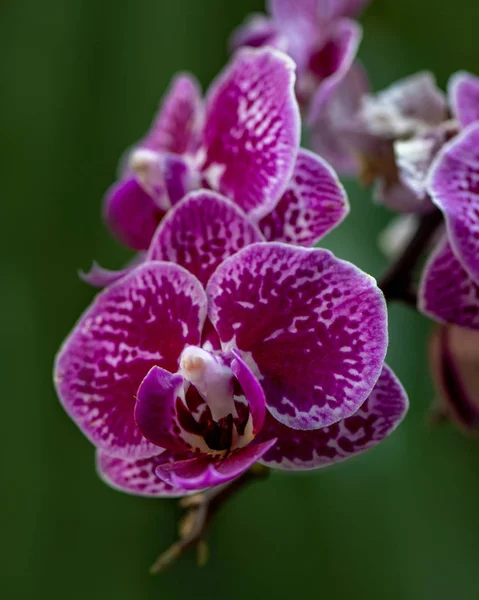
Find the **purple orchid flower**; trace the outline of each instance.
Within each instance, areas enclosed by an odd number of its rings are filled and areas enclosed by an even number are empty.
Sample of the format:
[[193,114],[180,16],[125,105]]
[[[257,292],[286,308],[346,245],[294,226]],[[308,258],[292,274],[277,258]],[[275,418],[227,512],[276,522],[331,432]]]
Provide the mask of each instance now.
[[[298,248],[281,243],[261,242],[262,234],[233,203],[210,192],[200,192],[185,199],[156,232],[147,261],[101,292],[67,339],[57,357],[55,375],[57,390],[65,409],[98,450],[98,467],[105,481],[132,493],[161,496],[180,495],[229,481],[258,460],[279,468],[311,469],[338,462],[377,444],[393,430],[405,413],[408,399],[396,378],[383,363],[387,344],[385,300],[372,278],[324,250]],[[178,226],[177,219],[190,219],[190,230]],[[217,238],[209,235],[215,228],[220,230]],[[174,259],[178,264],[166,263],[164,258]]]
[[316,105],[322,102],[321,98],[325,95],[341,81],[352,65],[362,36],[361,26],[352,20],[370,0],[341,0],[334,2],[327,0],[268,0],[267,7],[270,16],[254,15],[232,35],[231,49],[247,46],[272,46],[287,52],[297,64],[298,77],[296,92],[301,106],[314,117],[317,110]]
[[479,205],[479,168],[477,164],[479,156],[479,78],[467,73],[458,73],[451,78],[448,89],[452,112],[463,131],[442,148],[431,169],[428,181],[428,190],[434,203],[443,213],[446,226],[446,234],[431,255],[423,272],[420,290],[420,307],[423,312],[437,321],[473,330],[479,330],[479,261],[478,257]]
[[299,147],[300,127],[299,111],[294,93],[295,65],[288,56],[271,48],[243,49],[211,86],[203,103],[198,85],[192,76],[182,75],[176,77],[149,132],[130,153],[121,171],[120,179],[107,193],[104,209],[105,218],[114,234],[125,244],[136,250],[146,250],[159,223],[169,209],[189,191],[204,187],[220,192],[238,205],[253,220],[258,221],[273,210],[281,198],[293,173]]

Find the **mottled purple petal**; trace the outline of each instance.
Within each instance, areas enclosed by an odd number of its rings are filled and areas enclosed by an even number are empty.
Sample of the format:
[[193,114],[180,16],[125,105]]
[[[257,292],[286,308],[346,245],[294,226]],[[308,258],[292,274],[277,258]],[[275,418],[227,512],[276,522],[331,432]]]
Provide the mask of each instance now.
[[107,193],[104,206],[104,218],[112,232],[122,243],[136,250],[146,250],[158,225],[165,213],[141,187],[134,177],[115,183]]
[[218,456],[206,455],[196,458],[190,458],[182,461],[172,462],[166,462],[156,468],[156,474],[167,483],[177,488],[188,490],[202,489],[225,483],[240,475],[260,459],[263,454],[269,450],[274,443],[274,439],[260,444],[250,445],[234,451],[226,456]]
[[251,217],[259,219],[273,209],[281,197],[292,174],[299,146],[300,126],[299,111],[294,92],[294,63],[284,54],[274,49],[244,49],[238,52],[228,68],[213,84],[208,94],[206,124],[204,134],[206,157],[203,173],[210,187],[220,192],[235,202]]
[[360,108],[362,97],[367,93],[369,86],[365,71],[359,63],[355,63],[342,80],[336,79],[334,86],[321,87],[321,93],[315,96],[315,115],[311,122],[312,130],[310,136],[310,144],[314,151],[322,156],[337,170],[342,174],[353,175],[359,171],[360,163],[355,146],[351,140],[347,127],[353,120],[354,116]]
[[262,457],[261,462],[270,467],[289,470],[297,470],[316,469],[340,462],[359,454],[377,445],[390,435],[402,420],[408,408],[408,399],[405,391],[393,372],[385,365],[381,375],[369,397],[354,415],[319,430],[311,431],[294,430],[285,426],[269,415],[259,438],[264,439],[277,438],[275,445]]
[[479,120],[479,78],[467,72],[459,72],[452,76],[449,82],[448,87],[449,97],[453,113],[462,127],[466,127],[474,122]]
[[151,262],[138,267],[128,275],[99,294],[93,303],[80,320],[62,347],[56,360],[55,379],[58,395],[66,410],[92,443],[114,456],[129,459],[144,458],[156,454],[158,449],[144,439],[134,420],[135,397],[140,383],[155,364],[173,372],[177,370],[179,356],[185,346],[199,343],[206,310],[206,298],[200,283],[181,267],[165,263]]
[[260,222],[260,227],[267,240],[274,241],[281,241],[308,247],[316,245],[320,239],[342,222],[349,212],[349,205],[346,193],[335,172],[322,158],[308,151],[300,149],[292,178],[285,193],[274,210]]
[[454,254],[448,241],[444,239],[437,247],[430,257],[424,269],[422,276],[419,293],[419,307],[422,312],[436,320],[472,329],[479,330],[479,287],[470,277]]
[[433,202],[442,210],[444,214],[450,242],[454,252],[464,267],[479,284],[479,123],[472,125],[446,145],[435,160],[430,173],[429,188]]
[[440,404],[436,407],[440,412],[454,421],[462,428],[470,433],[479,429],[479,332],[453,326],[440,326],[434,332],[431,339],[429,350],[430,367],[435,385],[440,396],[439,400]]
[[159,367],[153,367],[149,372],[138,389],[135,410],[135,419],[144,437],[161,448],[176,452],[209,451],[203,438],[186,431],[181,424],[181,416],[177,411],[190,415],[185,402],[183,389],[184,379],[180,374],[174,374]]
[[252,421],[252,435],[256,436],[263,426],[266,415],[266,402],[264,392],[258,380],[241,356],[237,350],[233,350],[234,359],[231,364],[231,368],[233,373],[239,382],[241,386],[248,404]]
[[146,137],[140,142],[139,147],[159,152],[168,152],[176,154],[183,154],[189,152],[193,152],[197,149],[200,131],[203,123],[203,106],[200,87],[195,78],[189,74],[180,74],[175,77],[160,107],[157,115]]
[[143,459],[134,460],[130,461],[118,458],[112,457],[102,451],[97,451],[96,460],[98,474],[105,483],[113,488],[130,494],[149,497],[180,497],[188,494],[192,492],[173,487],[173,486],[163,481],[156,475],[155,470],[158,464],[162,464],[163,460],[159,460],[159,456]]
[[285,51],[287,50],[287,39],[282,35],[277,26],[271,19],[260,14],[254,14],[248,18],[246,22],[234,31],[229,44],[231,51],[235,51],[244,46],[255,47],[270,46]]
[[164,260],[179,264],[187,269],[205,284],[218,265],[224,260],[245,246],[264,239],[257,227],[250,222],[242,211],[225,198],[214,192],[203,190],[191,193],[170,211],[159,227],[151,244],[148,255],[150,260]]
[[237,347],[251,367],[259,374],[269,410],[281,423],[299,429],[317,429],[352,415],[363,404],[380,375],[387,346],[386,308],[384,298],[373,279],[352,265],[337,259],[329,251],[318,249],[304,249],[273,242],[251,245],[224,262],[208,282],[209,316],[220,336],[224,347]]

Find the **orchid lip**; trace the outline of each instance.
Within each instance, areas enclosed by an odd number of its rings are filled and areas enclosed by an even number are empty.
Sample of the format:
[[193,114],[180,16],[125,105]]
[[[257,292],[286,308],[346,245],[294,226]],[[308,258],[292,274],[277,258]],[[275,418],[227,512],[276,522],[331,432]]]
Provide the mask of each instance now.
[[[209,453],[224,453],[242,447],[251,442],[254,437],[251,411],[242,388],[231,367],[231,358],[222,353],[214,353],[195,346],[186,346],[179,359],[180,368],[179,373],[184,378],[184,396],[185,400],[178,398],[176,408],[180,425],[187,433],[203,438]],[[193,387],[205,403],[198,411],[190,411],[186,397]]]

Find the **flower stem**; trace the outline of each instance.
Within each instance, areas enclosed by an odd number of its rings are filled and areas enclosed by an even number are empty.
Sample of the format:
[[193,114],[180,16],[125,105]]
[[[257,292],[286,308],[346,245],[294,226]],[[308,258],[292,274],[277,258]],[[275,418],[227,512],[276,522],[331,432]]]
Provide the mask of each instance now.
[[434,235],[443,221],[442,213],[438,209],[434,209],[433,211],[422,216],[415,233],[409,243],[398,257],[391,265],[380,279],[378,285],[383,292],[385,297],[388,302],[395,301],[399,301],[416,308],[417,304],[417,294],[414,281],[414,273],[418,264],[431,242]]
[[255,481],[261,480],[267,477],[270,469],[259,464],[255,464],[247,471],[237,478],[226,484],[212,488],[201,493],[186,497],[180,500],[179,506],[188,511],[179,524],[180,538],[170,548],[160,555],[151,568],[150,573],[156,574],[165,570],[170,566],[189,548],[196,547],[198,552],[198,562],[200,566],[204,565],[207,559],[208,552],[206,543],[204,539],[208,526],[223,505],[247,485]]

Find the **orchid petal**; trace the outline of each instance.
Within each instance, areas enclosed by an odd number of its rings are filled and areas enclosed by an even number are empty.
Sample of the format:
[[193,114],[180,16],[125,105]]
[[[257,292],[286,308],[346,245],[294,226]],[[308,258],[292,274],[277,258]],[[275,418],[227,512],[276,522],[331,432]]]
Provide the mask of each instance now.
[[112,186],[105,197],[104,212],[104,218],[112,232],[119,241],[135,250],[146,250],[157,227],[165,213],[155,202],[151,196],[146,193],[135,178],[131,177],[120,181]]
[[141,382],[152,367],[158,365],[173,372],[177,370],[179,356],[185,346],[199,343],[206,312],[206,298],[202,286],[190,273],[176,265],[151,261],[138,267],[122,279],[100,293],[64,343],[56,359],[55,380],[58,395],[65,409],[91,442],[113,456],[129,459],[144,458],[158,453],[158,449],[143,438],[134,420],[135,395]]
[[314,431],[301,431],[288,428],[269,415],[258,439],[277,438],[276,444],[259,461],[269,467],[288,470],[302,470],[315,469],[341,462],[372,448],[388,437],[404,418],[408,407],[408,399],[405,391],[391,369],[384,365],[381,375],[369,397],[354,415],[322,429]]
[[176,154],[182,154],[197,151],[200,131],[203,123],[203,106],[201,92],[199,85],[195,78],[189,74],[180,74],[175,77],[160,107],[157,115],[148,133],[140,143],[139,147],[159,152],[168,152]]
[[271,448],[275,441],[274,439],[258,444],[245,446],[232,452],[226,456],[216,456],[206,455],[175,462],[166,462],[162,465],[157,466],[156,473],[162,480],[174,487],[189,490],[203,489],[225,483],[239,476],[261,458],[261,456]]
[[359,171],[360,163],[355,148],[345,127],[346,124],[350,124],[360,107],[363,96],[367,93],[369,86],[366,74],[361,65],[356,62],[342,79],[336,78],[333,85],[321,86],[315,96],[314,119],[310,118],[312,129],[310,140],[310,144],[314,151],[323,156],[340,174],[354,175]]
[[259,49],[241,49],[224,73],[214,82],[208,94],[206,124],[204,132],[205,158],[203,174],[210,187],[220,192],[239,205],[251,218],[258,219],[272,210],[281,197],[292,174],[299,146],[300,126],[299,110],[294,93],[294,64],[285,54],[269,48]]
[[150,458],[134,460],[129,461],[119,458],[112,457],[102,451],[97,451],[96,460],[98,474],[105,483],[111,487],[117,490],[134,495],[149,497],[181,497],[192,492],[176,487],[176,488],[164,482],[155,474],[155,470],[158,464],[162,464],[163,460],[159,460],[159,456],[154,456]]
[[184,267],[193,273],[204,285],[220,263],[228,257],[249,244],[264,240],[262,234],[246,217],[242,211],[225,198],[214,192],[204,190],[191,193],[170,211],[159,227],[152,241],[148,254],[149,259],[171,261]]
[[479,120],[479,78],[467,72],[459,72],[452,76],[448,85],[448,92],[453,113],[456,117],[463,128]]
[[439,410],[468,432],[478,431],[479,427],[479,332],[453,326],[440,326],[434,332],[430,342],[429,355],[431,370],[440,398]]
[[259,225],[267,240],[286,242],[308,247],[314,246],[328,233],[342,222],[349,212],[349,205],[346,193],[335,172],[322,158],[308,151],[300,149],[293,176],[284,195],[274,210],[261,221]]
[[236,51],[242,47],[256,47],[269,46],[283,51],[287,51],[287,39],[281,34],[276,25],[272,20],[260,14],[253,14],[248,18],[246,22],[234,31],[229,44],[231,51]]
[[445,238],[431,255],[424,269],[422,276],[419,293],[419,308],[426,315],[440,322],[444,322],[479,331],[479,287],[470,277],[454,254],[450,244]]
[[212,276],[207,286],[210,319],[220,335],[224,348],[236,347],[260,378],[269,411],[282,423],[297,429],[317,429],[352,415],[366,400],[381,372],[387,344],[386,306],[383,295],[372,278],[350,264],[335,258],[329,251],[318,249],[304,249],[273,242],[252,244],[225,261]]
[[442,210],[444,214],[450,242],[455,254],[472,278],[479,283],[479,123],[470,126],[445,146],[439,154],[432,167],[429,178],[429,189],[433,202]]
[[237,350],[233,350],[233,354],[234,358],[231,364],[231,368],[233,373],[239,382],[244,393],[249,409],[252,420],[252,435],[255,437],[262,428],[266,415],[266,404],[265,395],[260,383],[249,367],[242,358],[240,354]]
[[[190,414],[185,402],[183,389],[184,379],[180,374],[174,374],[159,367],[153,367],[146,376],[138,389],[135,410],[135,419],[144,437],[157,446],[161,448],[176,452],[209,451],[202,436],[185,430],[181,422],[180,410],[189,418]],[[194,418],[191,424],[195,425]]]

